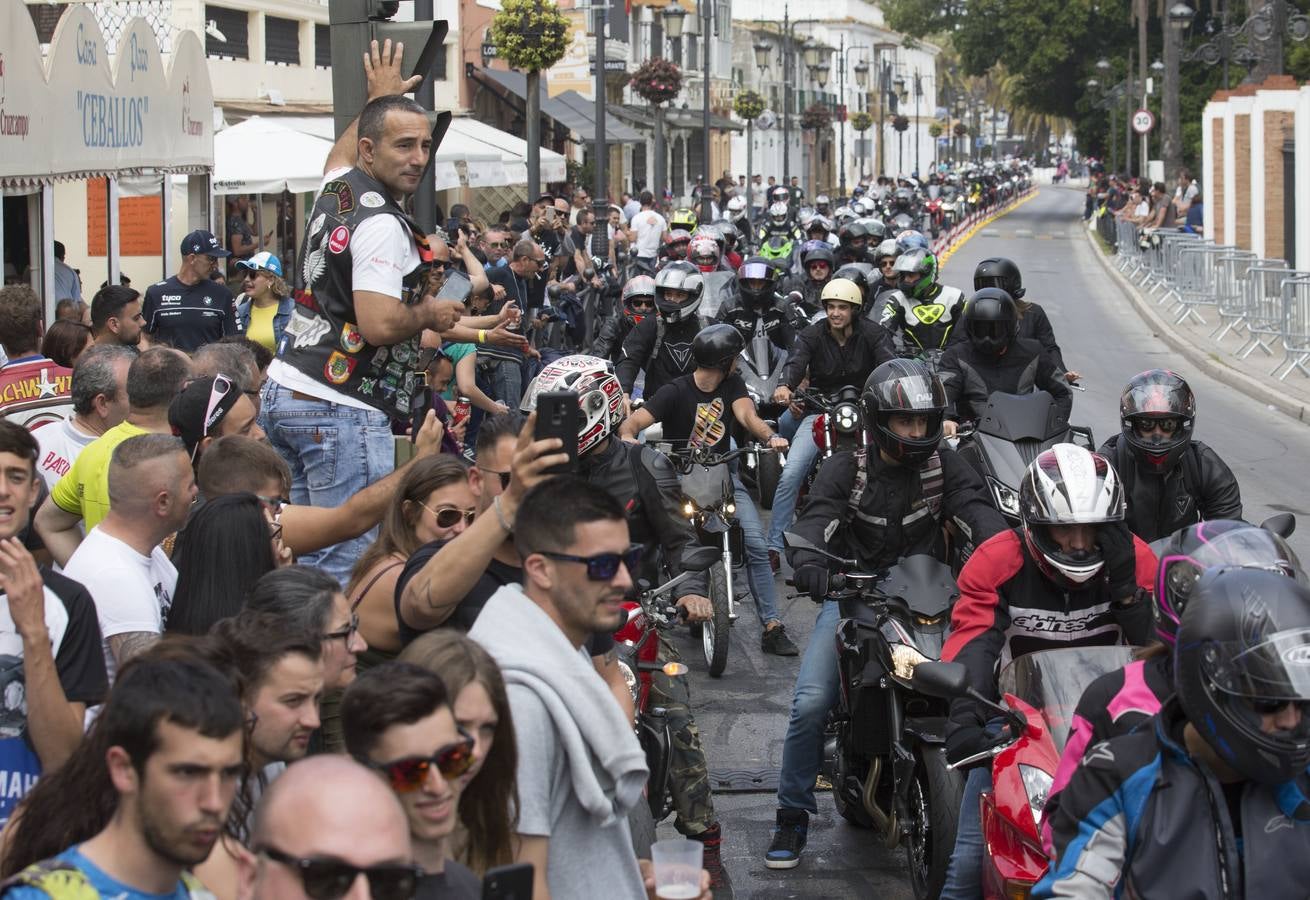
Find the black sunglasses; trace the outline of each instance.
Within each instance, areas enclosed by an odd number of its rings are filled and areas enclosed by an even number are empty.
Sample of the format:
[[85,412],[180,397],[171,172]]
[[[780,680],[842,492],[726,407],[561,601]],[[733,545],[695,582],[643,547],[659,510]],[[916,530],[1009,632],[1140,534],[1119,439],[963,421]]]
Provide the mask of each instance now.
[[296,858],[265,844],[256,851],[274,861],[294,869],[299,873],[304,891],[313,900],[338,900],[349,892],[359,875],[363,874],[367,879],[371,896],[376,900],[412,900],[422,871],[418,866],[400,863],[393,863],[362,867],[331,858]]
[[643,548],[639,545],[633,544],[623,553],[603,553],[586,557],[546,551],[540,551],[540,555],[553,560],[585,564],[589,581],[608,581],[614,578],[621,563],[627,568],[630,574],[636,571],[640,564]]
[[1274,698],[1267,698],[1245,697],[1247,704],[1257,713],[1263,715],[1274,715],[1290,705],[1295,705],[1300,709],[1303,715],[1310,713],[1310,704],[1305,701]]
[[508,471],[502,471],[492,470],[485,467],[477,466],[478,469],[488,474],[493,474],[498,476],[502,490],[507,490],[510,483],[512,473]]

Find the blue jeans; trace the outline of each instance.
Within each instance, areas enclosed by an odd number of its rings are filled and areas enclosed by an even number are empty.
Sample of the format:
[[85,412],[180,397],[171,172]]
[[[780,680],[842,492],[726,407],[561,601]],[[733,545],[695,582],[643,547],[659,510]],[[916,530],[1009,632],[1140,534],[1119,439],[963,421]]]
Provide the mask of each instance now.
[[777,605],[776,586],[768,555],[761,518],[751,496],[738,477],[734,475],[734,495],[737,517],[742,528],[746,553],[747,576],[755,602],[758,615],[763,626],[773,621],[780,621]]
[[[767,546],[782,553],[785,549],[783,533],[791,527],[797,501],[805,479],[813,467],[819,452],[813,438],[812,426],[817,414],[812,414],[804,417],[796,426],[774,498]],[[786,420],[792,415],[788,411],[781,419]],[[780,421],[779,432],[783,432],[784,423]]]
[[[340,507],[361,490],[392,473],[395,465],[395,441],[387,414],[377,410],[364,410],[324,401],[297,397],[289,389],[270,379],[263,388],[261,421],[270,443],[289,464],[292,480],[290,499],[293,504],[331,508]],[[376,537],[376,527],[360,537],[300,556],[298,562],[320,568],[346,586],[352,567]]]
[[939,900],[982,900],[982,873],[984,846],[979,805],[981,793],[992,789],[992,777],[990,761],[969,771],[965,782],[958,820],[956,841]]
[[829,711],[837,701],[839,685],[838,663],[835,638],[840,618],[839,603],[826,600],[822,605],[802,657],[794,692],[789,722],[784,744],[778,794],[778,807],[805,810],[812,814],[817,812],[814,785],[822,763],[824,742],[824,729]]
[[518,361],[502,360],[490,368],[488,372],[492,387],[492,392],[489,396],[505,404],[512,410],[520,410],[523,395],[522,366]]

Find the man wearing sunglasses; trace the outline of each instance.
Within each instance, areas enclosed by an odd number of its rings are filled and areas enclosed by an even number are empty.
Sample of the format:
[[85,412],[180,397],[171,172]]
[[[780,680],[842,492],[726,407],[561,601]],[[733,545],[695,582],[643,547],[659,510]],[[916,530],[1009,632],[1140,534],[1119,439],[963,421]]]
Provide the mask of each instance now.
[[458,812],[463,776],[474,762],[473,738],[457,726],[444,683],[439,676],[419,666],[391,661],[366,672],[349,687],[341,704],[341,718],[347,752],[391,788],[405,811],[413,848],[413,861],[425,871],[415,896],[419,900],[477,900],[481,895],[481,882],[467,867],[450,858],[450,839],[459,821]]
[[1114,465],[1124,485],[1128,506],[1127,521],[1132,531],[1149,543],[1199,521],[1242,518],[1242,501],[1236,476],[1212,448],[1193,438],[1196,404],[1193,392],[1183,377],[1167,370],[1155,369],[1136,374],[1125,387],[1120,400],[1121,433],[1108,438],[1100,450]]
[[655,281],[650,275],[639,274],[627,281],[622,290],[622,309],[602,322],[590,351],[590,355],[610,360],[616,363],[624,342],[634,327],[646,317],[655,314]]

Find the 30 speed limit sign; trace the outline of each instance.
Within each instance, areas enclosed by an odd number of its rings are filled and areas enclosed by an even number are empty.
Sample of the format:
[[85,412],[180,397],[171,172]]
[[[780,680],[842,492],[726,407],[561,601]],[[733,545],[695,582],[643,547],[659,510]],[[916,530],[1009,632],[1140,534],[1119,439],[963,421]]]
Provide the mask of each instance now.
[[1139,134],[1145,134],[1149,132],[1153,129],[1155,122],[1155,118],[1152,112],[1148,109],[1143,108],[1137,110],[1133,115],[1131,121],[1131,125],[1134,131]]

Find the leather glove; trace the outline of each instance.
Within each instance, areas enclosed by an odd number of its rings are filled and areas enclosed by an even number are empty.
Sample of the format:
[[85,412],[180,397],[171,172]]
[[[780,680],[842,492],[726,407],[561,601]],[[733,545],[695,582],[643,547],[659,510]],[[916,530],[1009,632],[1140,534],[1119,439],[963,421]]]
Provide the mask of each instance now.
[[798,590],[809,595],[814,602],[822,603],[828,593],[829,575],[826,566],[814,564],[805,564],[794,570],[793,582]]
[[1136,574],[1136,556],[1133,535],[1125,523],[1117,522],[1099,526],[1097,539],[1102,552],[1111,600],[1120,601],[1135,594],[1137,589]]
[[1003,719],[995,719],[984,723],[980,718],[970,715],[967,722],[952,720],[948,725],[946,737],[946,757],[948,762],[953,763],[969,757],[988,749],[1007,739],[1008,733]]

